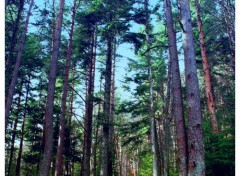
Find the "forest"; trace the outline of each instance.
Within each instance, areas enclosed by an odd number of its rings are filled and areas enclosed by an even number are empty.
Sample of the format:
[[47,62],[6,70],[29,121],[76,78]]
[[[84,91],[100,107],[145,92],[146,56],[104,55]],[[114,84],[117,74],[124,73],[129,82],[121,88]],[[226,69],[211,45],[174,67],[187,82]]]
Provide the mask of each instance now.
[[5,61],[5,130],[5,176],[152,176],[235,176],[235,0],[5,0]]

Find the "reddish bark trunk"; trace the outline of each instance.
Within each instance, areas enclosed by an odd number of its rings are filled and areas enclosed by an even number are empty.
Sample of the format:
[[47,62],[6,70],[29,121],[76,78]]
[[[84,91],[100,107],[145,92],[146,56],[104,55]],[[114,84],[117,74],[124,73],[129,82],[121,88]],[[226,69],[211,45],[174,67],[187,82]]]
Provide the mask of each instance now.
[[60,119],[59,134],[58,145],[56,161],[55,174],[55,176],[59,176],[61,175],[62,165],[63,156],[63,152],[65,133],[65,121],[66,107],[66,103],[68,91],[69,69],[70,71],[71,63],[72,45],[72,41],[74,29],[74,24],[76,9],[76,0],[74,0],[74,4],[72,10],[72,19],[70,32],[68,49],[67,53],[66,64],[64,72],[63,92],[62,94],[61,109]]
[[187,142],[185,124],[183,107],[182,94],[181,85],[181,81],[179,69],[178,58],[176,40],[176,34],[173,25],[173,20],[171,6],[171,1],[169,0],[165,0],[166,15],[167,27],[169,43],[170,44],[169,51],[171,65],[172,77],[172,93],[173,99],[174,113],[175,121],[177,128],[176,127],[177,137],[178,153],[179,167],[179,171],[181,176],[186,176],[187,174]]
[[15,87],[15,86],[17,82],[18,73],[21,63],[22,56],[25,42],[27,30],[28,29],[29,19],[31,15],[31,11],[33,6],[34,0],[31,0],[29,8],[27,15],[25,24],[23,33],[22,34],[19,44],[19,47],[16,61],[12,77],[11,83],[9,87],[9,90],[6,103],[5,110],[5,130],[6,130],[8,123],[9,116],[13,98]]
[[188,162],[188,176],[197,175],[205,175],[204,147],[203,143],[202,128],[202,117],[200,101],[199,89],[196,64],[194,49],[193,31],[192,30],[191,18],[189,4],[189,0],[180,0],[180,5],[183,27],[184,28],[183,35],[184,38],[183,43],[184,55],[186,84],[187,90],[187,101],[188,123],[188,155],[189,153]]
[[203,27],[200,12],[200,8],[198,0],[195,0],[195,6],[197,14],[197,21],[199,34],[200,42],[201,53],[203,62],[203,66],[205,85],[205,91],[207,99],[207,103],[209,111],[211,116],[211,120],[213,131],[214,133],[218,133],[219,130],[218,129],[217,119],[215,113],[214,99],[212,89],[210,74],[210,70],[208,62],[208,60],[205,43]]
[[59,9],[59,11],[57,17],[54,35],[53,39],[54,39],[52,51],[52,54],[49,78],[48,89],[47,101],[46,105],[45,122],[44,129],[45,127],[45,138],[44,149],[43,158],[41,161],[39,172],[41,176],[48,176],[49,174],[52,157],[53,143],[53,115],[54,99],[55,87],[57,71],[57,60],[58,62],[60,44],[61,36],[62,23],[63,15],[64,0],[60,0]]

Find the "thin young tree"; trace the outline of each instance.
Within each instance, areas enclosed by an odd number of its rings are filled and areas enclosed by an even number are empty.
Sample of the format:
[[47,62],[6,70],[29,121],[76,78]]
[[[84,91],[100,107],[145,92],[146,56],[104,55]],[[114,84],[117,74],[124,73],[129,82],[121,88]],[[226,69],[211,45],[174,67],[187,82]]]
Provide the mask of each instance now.
[[202,115],[200,101],[200,94],[197,74],[196,61],[195,59],[193,33],[192,28],[190,11],[189,4],[189,0],[180,0],[180,7],[182,20],[183,34],[184,39],[183,40],[184,59],[185,67],[185,75],[187,92],[186,97],[187,95],[187,101],[188,123],[188,155],[189,153],[188,162],[188,175],[205,175],[204,147],[203,141],[202,128]]
[[215,112],[214,99],[212,88],[212,85],[210,75],[210,70],[208,60],[207,51],[205,43],[205,37],[203,29],[203,26],[201,18],[200,7],[198,0],[194,0],[194,2],[197,14],[197,20],[199,35],[201,52],[203,63],[204,78],[205,84],[205,92],[207,99],[208,110],[209,110],[211,116],[211,120],[213,131],[214,133],[218,133],[218,127],[217,120]]
[[153,98],[152,71],[152,66],[150,52],[150,21],[149,23],[150,16],[148,7],[149,5],[149,0],[145,0],[144,3],[144,7],[146,15],[145,17],[146,23],[145,22],[146,32],[146,37],[147,53],[148,71],[149,90],[149,106],[150,124],[150,130],[151,142],[153,169],[153,176],[160,176],[161,173],[160,168],[160,163],[158,153],[159,155],[158,148],[159,150],[157,137],[156,130],[156,125],[154,111],[153,102]]
[[76,11],[76,0],[74,0],[74,3],[72,9],[72,16],[71,27],[69,37],[69,41],[67,53],[65,69],[64,71],[63,90],[61,102],[61,111],[60,118],[59,135],[57,152],[56,163],[55,172],[55,176],[59,176],[61,175],[63,156],[63,151],[65,136],[65,119],[66,109],[66,105],[68,90],[69,71],[71,66],[72,45],[72,41],[74,30],[74,23]]
[[40,164],[39,172],[41,176],[47,176],[49,175],[51,160],[52,160],[53,140],[53,114],[54,98],[55,88],[57,69],[57,60],[58,62],[60,44],[61,36],[62,23],[63,15],[64,0],[60,0],[59,9],[56,22],[54,35],[53,39],[53,43],[51,59],[50,71],[49,75],[48,90],[46,106],[45,121],[44,126],[45,132],[44,141],[44,150],[43,157]]
[[168,34],[169,46],[169,52],[171,65],[172,75],[172,94],[173,98],[174,114],[176,126],[177,139],[178,151],[179,171],[181,176],[187,176],[187,140],[186,133],[184,116],[183,103],[182,96],[181,81],[179,69],[178,57],[176,41],[176,35],[173,24],[173,19],[172,15],[171,2],[170,0],[165,0],[165,6],[167,30]]
[[6,130],[8,123],[8,121],[10,113],[12,103],[13,99],[14,92],[17,81],[18,73],[21,65],[21,61],[24,48],[26,37],[27,32],[28,28],[29,20],[31,15],[31,11],[34,3],[34,0],[31,0],[28,11],[26,18],[26,20],[24,28],[19,44],[18,52],[14,69],[10,86],[9,87],[7,99],[5,109],[5,130]]

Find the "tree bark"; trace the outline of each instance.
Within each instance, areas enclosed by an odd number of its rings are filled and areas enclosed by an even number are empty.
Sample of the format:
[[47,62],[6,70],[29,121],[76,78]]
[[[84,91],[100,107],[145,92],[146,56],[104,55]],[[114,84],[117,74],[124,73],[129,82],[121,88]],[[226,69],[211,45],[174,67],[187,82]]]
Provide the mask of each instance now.
[[24,107],[24,111],[22,125],[21,135],[20,142],[19,150],[18,155],[16,167],[16,176],[20,176],[21,167],[22,151],[23,147],[24,133],[25,124],[27,111],[28,97],[28,95],[30,91],[31,76],[31,72],[29,75],[29,76],[27,88],[25,102]]
[[34,1],[35,0],[31,0],[27,15],[25,24],[23,33],[22,34],[19,44],[19,47],[16,61],[12,77],[11,83],[9,87],[9,90],[6,103],[5,110],[5,131],[6,129],[8,124],[9,114],[10,116],[10,111],[13,99],[14,92],[17,81],[18,73],[20,68],[23,51],[26,37],[27,29],[28,29],[29,19],[31,15],[32,5],[33,7]]
[[63,15],[64,0],[60,0],[59,11],[57,17],[55,29],[53,46],[52,53],[51,64],[50,68],[51,68],[49,76],[48,91],[46,107],[45,120],[44,128],[45,128],[45,139],[44,149],[43,158],[41,161],[39,172],[41,176],[47,176],[49,175],[51,160],[52,160],[53,140],[53,112],[54,100],[55,86],[57,70],[57,61],[59,56],[59,52],[61,36],[61,32]]
[[[183,38],[184,36],[183,42],[184,56],[185,70],[185,74],[187,93],[187,101],[188,123],[188,151],[189,155],[188,166],[188,176],[197,175],[205,175],[204,149],[203,139],[202,132],[202,115],[200,101],[199,89],[196,65],[193,35],[190,12],[189,4],[189,0],[180,0],[180,6],[182,19],[183,31]],[[178,125],[177,128],[178,130]]]
[[91,33],[91,56],[89,72],[88,85],[88,89],[86,105],[86,114],[85,118],[86,124],[86,128],[85,126],[86,131],[84,152],[83,175],[85,176],[89,176],[90,174],[90,158],[91,154],[92,136],[92,128],[93,110],[93,103],[94,85],[95,66],[95,29],[93,29]]
[[115,164],[115,154],[114,150],[115,146],[114,135],[114,119],[115,101],[115,76],[116,58],[116,39],[114,39],[113,46],[113,60],[112,71],[111,88],[111,96],[110,113],[110,125],[109,130],[110,134],[109,139],[109,147],[110,145],[109,154],[109,164],[108,168],[109,172],[109,175],[113,175]]
[[214,133],[218,133],[219,130],[218,129],[217,119],[215,113],[214,99],[212,89],[210,74],[210,70],[208,62],[208,58],[206,50],[204,35],[203,27],[201,18],[200,9],[199,3],[198,0],[194,0],[196,10],[197,14],[197,21],[199,34],[200,42],[201,53],[203,62],[203,66],[205,85],[205,91],[207,99],[208,108],[211,116],[211,120],[213,131]]
[[63,92],[62,94],[61,107],[60,121],[59,132],[58,146],[57,151],[56,163],[55,172],[55,176],[60,176],[61,174],[62,169],[63,151],[65,136],[65,119],[66,109],[66,105],[68,90],[69,71],[71,66],[72,45],[72,41],[74,30],[74,24],[76,9],[76,0],[74,0],[74,4],[72,8],[72,19],[70,32],[68,49],[67,53],[66,64],[64,72]]
[[107,41],[108,39],[108,50],[106,63],[105,76],[105,84],[104,101],[104,105],[103,109],[104,115],[105,116],[103,119],[103,127],[102,146],[101,171],[100,175],[103,176],[109,176],[108,170],[109,164],[109,140],[109,124],[110,116],[111,90],[111,78],[112,72],[111,74],[112,68],[112,43],[113,39],[112,36],[109,35]]
[[169,43],[170,44],[169,51],[171,66],[172,74],[172,92],[173,100],[174,114],[176,126],[177,139],[178,151],[179,171],[181,176],[186,176],[187,174],[187,142],[185,124],[183,106],[182,93],[181,84],[181,80],[180,76],[178,58],[176,40],[176,34],[173,25],[173,20],[171,6],[171,1],[169,0],[165,0],[165,3],[167,28]]

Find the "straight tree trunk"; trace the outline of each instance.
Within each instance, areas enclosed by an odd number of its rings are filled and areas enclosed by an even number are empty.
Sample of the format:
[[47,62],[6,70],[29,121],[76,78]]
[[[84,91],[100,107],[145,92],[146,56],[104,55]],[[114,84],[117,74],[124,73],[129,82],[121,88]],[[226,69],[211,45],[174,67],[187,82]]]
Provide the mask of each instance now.
[[150,42],[149,38],[150,34],[149,23],[149,12],[148,7],[149,1],[147,0],[145,0],[144,5],[146,13],[146,25],[145,23],[146,29],[146,35],[147,51],[148,71],[149,89],[149,106],[150,124],[150,129],[151,143],[153,166],[153,176],[160,176],[161,173],[160,168],[160,163],[158,153],[159,155],[158,148],[159,150],[158,143],[156,129],[156,124],[154,115],[153,98],[152,79],[151,59],[150,53],[149,48],[150,50]]
[[188,159],[187,150],[187,140],[186,133],[184,116],[183,103],[182,97],[181,80],[179,69],[178,56],[177,51],[176,38],[176,34],[173,25],[173,20],[171,6],[171,1],[169,0],[165,0],[166,18],[169,43],[170,44],[169,51],[171,65],[172,75],[172,92],[173,100],[174,114],[176,126],[177,139],[178,151],[179,171],[181,176],[187,176],[187,157]]
[[27,111],[28,97],[28,95],[30,91],[30,86],[31,80],[30,82],[31,78],[31,74],[30,72],[29,76],[27,88],[26,93],[26,95],[24,107],[24,111],[22,125],[21,135],[20,142],[19,150],[18,155],[16,167],[16,176],[20,176],[21,167],[22,151],[23,147],[24,133],[25,124]]
[[47,176],[49,175],[51,160],[52,160],[53,140],[53,116],[54,98],[55,88],[57,69],[57,63],[59,55],[60,42],[61,38],[61,33],[63,14],[64,0],[60,0],[59,11],[57,17],[54,35],[54,40],[53,45],[51,62],[48,87],[47,103],[46,104],[45,122],[44,126],[45,130],[45,137],[44,150],[43,157],[40,164],[40,168],[39,170],[40,176]]
[[12,77],[11,83],[10,85],[8,94],[5,109],[5,131],[6,129],[8,124],[9,114],[10,116],[10,111],[12,103],[14,92],[17,81],[18,73],[20,68],[23,51],[26,37],[27,29],[28,29],[29,19],[31,15],[32,5],[33,7],[34,1],[35,0],[31,0],[29,8],[27,15],[25,24],[23,33],[22,34],[19,44],[19,47],[16,61]]
[[188,123],[188,155],[189,153],[188,162],[188,176],[197,175],[205,175],[204,147],[203,141],[202,130],[202,115],[200,101],[199,89],[196,65],[193,35],[190,12],[189,4],[189,0],[180,0],[180,5],[182,20],[183,30],[183,34],[184,38],[183,43],[184,55],[186,84],[187,90],[187,101]]
[[106,63],[105,76],[105,84],[104,101],[103,112],[104,112],[103,125],[102,147],[101,170],[100,176],[110,176],[108,171],[109,163],[109,139],[109,128],[110,114],[111,94],[111,85],[112,59],[112,44],[113,40],[112,36],[108,36],[108,50]]
[[115,76],[116,58],[116,39],[114,39],[113,46],[113,60],[112,71],[111,88],[111,96],[110,113],[110,125],[109,132],[110,130],[109,143],[110,147],[109,152],[109,175],[113,175],[115,163],[115,154],[114,150],[115,146],[114,135],[114,119],[115,101]]
[[56,163],[55,172],[55,176],[60,176],[61,174],[62,168],[63,152],[65,133],[65,119],[66,109],[66,105],[68,90],[69,71],[71,66],[71,62],[72,46],[72,41],[74,30],[74,23],[76,8],[76,0],[74,0],[74,4],[72,10],[72,19],[70,33],[68,49],[67,53],[66,64],[64,72],[63,92],[62,94],[61,107],[60,121],[59,132],[58,146],[57,151]]
[[92,128],[93,110],[93,103],[94,85],[95,66],[95,29],[93,29],[91,35],[91,61],[89,70],[88,89],[86,105],[86,110],[85,123],[86,125],[85,130],[86,128],[85,134],[86,132],[85,141],[84,153],[83,168],[83,175],[85,176],[89,176],[90,174],[90,158],[91,154],[92,136]]
[[14,23],[13,30],[11,31],[13,31],[11,39],[9,54],[8,58],[7,56],[6,59],[7,64],[6,67],[6,79],[5,86],[6,90],[5,97],[9,96],[6,94],[8,93],[7,91],[9,88],[10,83],[11,79],[12,71],[14,64],[14,52],[16,44],[18,31],[19,30],[20,22],[21,17],[24,5],[24,0],[20,0],[19,2],[19,6],[16,19]]
[[205,91],[207,99],[208,108],[211,116],[211,120],[213,131],[214,133],[218,133],[219,130],[218,129],[217,119],[215,113],[214,99],[213,95],[211,82],[210,75],[210,70],[208,62],[208,58],[206,50],[204,35],[203,27],[201,18],[200,9],[199,3],[198,0],[194,0],[196,10],[197,14],[197,21],[199,34],[200,42],[201,53],[203,62],[203,66],[205,85]]
[[[101,108],[101,103],[99,103],[98,108],[98,112],[96,122],[96,128],[95,137],[95,141],[93,149],[93,176],[96,176],[97,174],[97,151],[98,141],[99,125],[100,114]],[[102,89],[102,79],[100,79],[100,91],[99,89],[100,93]]]

